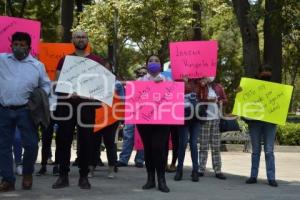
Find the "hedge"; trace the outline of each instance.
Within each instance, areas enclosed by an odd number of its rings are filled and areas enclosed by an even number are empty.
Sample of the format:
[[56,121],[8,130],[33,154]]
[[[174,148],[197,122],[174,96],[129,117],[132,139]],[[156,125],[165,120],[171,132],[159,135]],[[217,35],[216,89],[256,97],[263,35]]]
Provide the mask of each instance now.
[[286,125],[277,127],[277,141],[279,145],[300,145],[300,123],[286,123]]

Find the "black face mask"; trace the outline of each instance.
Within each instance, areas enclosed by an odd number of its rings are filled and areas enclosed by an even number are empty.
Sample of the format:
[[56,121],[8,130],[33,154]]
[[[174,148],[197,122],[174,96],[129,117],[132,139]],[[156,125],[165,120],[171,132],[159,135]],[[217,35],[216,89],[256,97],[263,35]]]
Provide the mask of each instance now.
[[17,58],[18,60],[22,60],[24,59],[28,56],[29,52],[29,50],[26,46],[26,49],[25,47],[21,47],[17,46],[19,47],[12,47],[12,51],[16,59]]

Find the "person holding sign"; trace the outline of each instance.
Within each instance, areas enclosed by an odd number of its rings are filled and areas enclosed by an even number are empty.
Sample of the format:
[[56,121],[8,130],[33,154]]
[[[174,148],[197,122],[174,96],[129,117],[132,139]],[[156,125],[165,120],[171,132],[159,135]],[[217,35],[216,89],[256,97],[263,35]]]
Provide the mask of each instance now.
[[[246,123],[247,122],[251,139],[252,149],[252,154],[251,171],[250,178],[246,180],[246,184],[253,184],[257,183],[257,179],[259,168],[260,159],[261,151],[261,139],[263,139],[264,148],[266,164],[266,168],[268,183],[270,186],[277,187],[278,185],[275,178],[275,168],[274,149],[274,145],[276,133],[276,125],[272,123],[256,120],[245,119]],[[267,81],[271,81],[272,73],[271,68],[267,66],[263,66],[260,70],[259,75],[258,73],[257,79]],[[240,92],[242,89],[240,87]]]
[[200,136],[199,161],[200,167],[198,176],[203,176],[206,168],[207,159],[208,155],[209,145],[211,146],[212,156],[213,170],[214,168],[216,178],[223,180],[226,179],[225,175],[221,171],[221,154],[220,156],[221,136],[219,126],[220,121],[219,112],[223,105],[227,103],[227,98],[222,85],[214,82],[215,77],[208,77],[200,79],[200,87],[196,89],[198,89],[198,97],[200,102],[205,102],[207,106],[206,111],[206,115],[203,119],[203,123],[201,127]]
[[[150,189],[155,187],[155,170],[157,174],[158,184],[158,189],[163,192],[168,192],[170,191],[166,184],[165,175],[166,163],[166,150],[168,143],[168,138],[170,130],[170,126],[166,125],[153,124],[151,125],[142,124],[136,126],[140,134],[144,146],[145,166],[146,164],[147,174],[148,178],[146,184],[141,188],[146,189]],[[161,64],[160,60],[158,56],[152,55],[147,60],[147,69],[148,73],[139,79],[137,80],[146,81],[152,81],[156,82],[167,81],[167,78],[160,73],[161,69]]]
[[0,171],[3,178],[0,184],[0,192],[10,191],[15,189],[15,177],[13,173],[12,147],[16,128],[17,126],[22,136],[22,142],[24,150],[23,163],[23,172],[22,189],[32,189],[32,174],[34,170],[34,166],[38,152],[38,130],[36,125],[35,125],[28,106],[29,99],[32,93],[35,89],[40,88],[48,95],[50,92],[50,81],[46,73],[44,65],[33,57],[30,53],[31,47],[31,38],[29,34],[24,32],[15,32],[12,36],[11,48],[13,53],[4,53],[0,54],[0,139]]
[[[59,165],[59,176],[56,182],[52,186],[53,189],[62,188],[69,186],[68,173],[70,169],[70,152],[73,139],[73,135],[76,126],[77,128],[79,151],[79,164],[78,164],[80,176],[78,185],[82,189],[90,189],[91,186],[88,180],[89,165],[92,153],[92,144],[93,126],[95,118],[95,109],[97,108],[96,104],[100,103],[100,102],[90,98],[84,98],[74,93],[72,94],[58,93],[58,103],[56,112],[56,116],[58,119],[58,128],[56,137],[57,141],[57,152],[59,159],[58,163]],[[72,34],[72,42],[75,47],[75,52],[71,55],[90,59],[100,64],[105,65],[101,57],[91,54],[85,51],[88,45],[88,37],[86,32],[82,31],[77,31]],[[64,65],[65,56],[58,62],[57,73],[57,80]],[[83,63],[76,67],[84,67]]]

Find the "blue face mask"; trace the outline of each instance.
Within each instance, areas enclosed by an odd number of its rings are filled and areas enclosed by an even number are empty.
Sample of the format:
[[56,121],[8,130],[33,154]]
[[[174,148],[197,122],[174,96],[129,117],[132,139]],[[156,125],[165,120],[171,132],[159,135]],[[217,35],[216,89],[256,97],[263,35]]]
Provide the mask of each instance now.
[[161,68],[161,67],[160,63],[149,63],[147,67],[148,72],[151,73],[156,73],[160,72]]

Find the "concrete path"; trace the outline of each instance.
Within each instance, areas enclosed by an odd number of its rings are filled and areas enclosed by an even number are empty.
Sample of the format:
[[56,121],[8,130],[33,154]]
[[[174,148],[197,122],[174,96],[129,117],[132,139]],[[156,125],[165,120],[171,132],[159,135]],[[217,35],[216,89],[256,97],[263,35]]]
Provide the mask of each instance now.
[[[264,156],[262,157],[258,184],[248,185],[244,183],[250,171],[250,153],[234,152],[226,152],[222,153],[223,167],[223,172],[227,175],[228,179],[224,181],[216,179],[211,169],[210,157],[208,167],[208,171],[200,181],[195,183],[190,180],[191,167],[190,152],[187,152],[184,173],[184,177],[182,181],[176,182],[173,179],[174,173],[167,173],[167,183],[171,191],[170,193],[163,193],[155,189],[145,191],[141,189],[146,180],[146,175],[145,168],[139,169],[132,166],[120,168],[115,179],[109,179],[106,177],[107,173],[107,167],[98,167],[94,177],[90,179],[92,186],[92,190],[82,190],[77,186],[78,180],[78,169],[73,166],[70,175],[70,187],[63,189],[54,190],[50,187],[55,181],[57,177],[53,177],[50,172],[52,172],[52,166],[48,166],[49,175],[41,177],[34,177],[34,185],[32,191],[25,191],[21,190],[20,176],[17,178],[16,187],[16,191],[7,193],[0,193],[0,200],[12,199],[65,200],[80,200],[84,199],[91,200],[189,200],[286,200],[300,200],[300,153],[275,153],[276,160],[277,176],[279,188],[273,188],[267,185],[265,169]],[[72,152],[72,161],[75,157],[74,149]],[[105,162],[106,158],[104,153],[102,157]],[[35,169],[39,169],[39,163]]]

